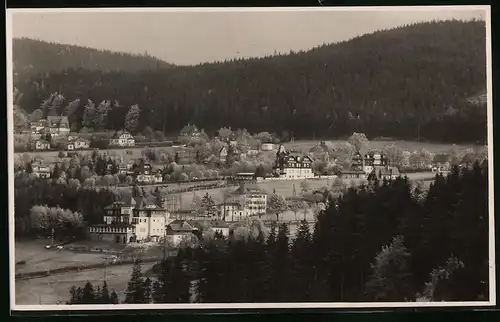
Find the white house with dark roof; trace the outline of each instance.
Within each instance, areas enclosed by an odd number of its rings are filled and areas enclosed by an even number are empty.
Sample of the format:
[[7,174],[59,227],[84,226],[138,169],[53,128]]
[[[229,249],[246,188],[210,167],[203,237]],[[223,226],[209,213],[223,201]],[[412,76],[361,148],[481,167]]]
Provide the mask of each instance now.
[[77,138],[72,140],[69,142],[73,143],[75,151],[76,150],[89,149],[90,147],[90,141],[86,139],[82,138]]
[[[243,209],[239,213],[244,216],[259,215],[265,214],[267,210],[267,193],[258,188],[256,185],[250,184],[246,184],[243,182],[241,182],[239,187],[235,190],[230,193],[230,203],[239,203]],[[230,221],[228,217],[225,221]]]
[[449,171],[451,167],[451,162],[452,158],[450,154],[436,154],[433,159],[432,162],[432,171],[435,172]]
[[175,220],[171,222],[166,226],[166,241],[174,247],[178,246],[182,240],[187,234],[192,233],[195,228],[185,220]]
[[110,140],[109,143],[110,146],[125,147],[131,147],[135,146],[135,139],[129,132],[125,131],[117,131]]
[[39,178],[50,178],[51,172],[50,168],[48,165],[44,165],[43,162],[39,161],[35,162],[33,162],[31,166],[32,168],[33,174],[34,174]]
[[370,181],[380,181],[385,179],[386,180],[393,180],[400,176],[400,172],[398,168],[394,166],[374,166],[372,172],[369,174],[367,179]]
[[314,174],[312,168],[312,163],[313,161],[311,157],[307,155],[302,155],[295,152],[291,152],[286,150],[283,145],[280,145],[276,154],[276,160],[273,166],[274,175],[282,179],[288,180],[299,179],[306,179],[313,178]]
[[49,150],[51,146],[50,142],[47,141],[42,139],[40,139],[36,141],[34,146],[35,150]]
[[70,132],[70,126],[69,121],[67,116],[49,116],[47,117],[47,121],[49,128],[50,134],[53,136],[68,136]]

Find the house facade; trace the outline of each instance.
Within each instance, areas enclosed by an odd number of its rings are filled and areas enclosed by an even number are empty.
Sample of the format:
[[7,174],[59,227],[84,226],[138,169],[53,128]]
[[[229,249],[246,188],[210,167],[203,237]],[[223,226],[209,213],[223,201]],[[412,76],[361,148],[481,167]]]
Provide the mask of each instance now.
[[241,221],[248,217],[248,215],[246,210],[241,203],[237,202],[229,202],[227,203],[218,205],[220,213],[223,219],[228,222],[236,222]]
[[[140,241],[158,241],[165,237],[165,226],[169,219],[169,213],[164,209],[154,203],[154,198],[150,197],[149,198],[140,197],[136,198],[131,198],[126,202],[115,202],[104,209],[105,213],[102,224],[97,225],[93,225],[88,228],[92,239],[97,240],[105,240],[110,241],[112,238],[114,242],[122,243],[123,238],[119,240],[114,237],[99,237],[99,235],[112,233],[127,237],[125,243]],[[115,225],[121,225],[122,229],[118,231],[110,228],[119,228]]]
[[307,155],[303,156],[298,154],[292,153],[287,152],[282,145],[278,150],[275,163],[273,167],[274,174],[279,177],[287,180],[298,179],[306,179],[313,178],[314,174],[312,168],[312,159]]
[[185,220],[174,220],[166,226],[166,241],[170,246],[177,247],[181,242],[186,235],[194,231],[194,227]]
[[101,224],[93,225],[89,227],[89,236],[91,240],[99,242],[103,242],[120,244],[125,245],[133,240],[135,235],[135,226],[130,224],[120,223],[113,223],[111,224]]
[[136,182],[138,183],[145,184],[150,184],[154,182],[155,180],[155,175],[152,171],[152,166],[148,163],[146,163],[142,165],[135,169],[136,178]]
[[30,128],[32,133],[39,133],[48,126],[47,120],[45,119],[41,119],[39,120],[31,123]]
[[352,156],[351,166],[351,170],[356,171],[363,171],[367,175],[371,174],[375,167],[385,166],[388,164],[387,157],[383,153],[376,151],[371,151],[367,153],[363,153],[358,151]]
[[225,164],[227,162],[228,150],[226,146],[225,145],[220,149],[219,154],[219,161],[221,164]]
[[394,180],[401,175],[398,168],[393,166],[374,166],[372,171],[368,176],[368,180],[373,182],[374,181],[390,180]]
[[70,132],[70,126],[69,121],[67,116],[49,116],[47,117],[47,121],[49,128],[50,134],[53,136],[68,136]]
[[274,144],[272,143],[263,143],[261,146],[261,150],[264,151],[272,151],[274,148]]
[[[252,184],[246,184],[240,181],[240,185],[237,189],[230,193],[230,197],[229,204],[232,205],[228,208],[223,204],[222,213],[223,215],[226,208],[226,221],[238,221],[242,219],[242,217],[246,217],[254,215],[262,215],[266,213],[267,209],[267,193],[263,192],[259,188]],[[228,212],[230,215],[228,219]]]
[[185,126],[184,126],[179,135],[179,140],[186,139],[186,138],[189,139],[198,138],[202,136],[202,132],[200,131],[196,125],[193,125],[189,124]]
[[77,138],[71,141],[74,145],[74,149],[76,150],[89,149],[90,147],[90,141],[86,139],[81,138]]
[[35,150],[49,150],[51,146],[49,142],[41,139],[40,139],[35,142]]
[[135,146],[135,139],[131,134],[126,131],[119,131],[121,132],[116,132],[110,140],[109,143],[110,146],[125,147],[131,147]]
[[51,172],[50,168],[48,165],[44,165],[40,162],[36,162],[36,163],[31,164],[33,173],[34,174],[39,178],[50,178]]

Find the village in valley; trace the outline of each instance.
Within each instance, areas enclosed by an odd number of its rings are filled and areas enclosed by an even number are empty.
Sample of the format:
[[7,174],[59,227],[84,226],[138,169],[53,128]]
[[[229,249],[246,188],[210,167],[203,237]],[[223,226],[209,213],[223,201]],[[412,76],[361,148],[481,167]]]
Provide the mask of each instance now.
[[[446,174],[453,165],[471,168],[476,161],[487,167],[486,147],[480,153],[470,148],[461,150],[457,147],[450,147],[449,152],[433,153],[424,148],[410,152],[386,142],[382,149],[370,149],[370,143],[363,133],[355,133],[344,142],[311,141],[299,142],[292,138],[284,143],[277,135],[265,132],[252,135],[245,130],[233,130],[229,127],[220,129],[212,138],[194,125],[186,125],[175,140],[159,142],[137,142],[134,136],[126,130],[110,133],[106,150],[91,146],[96,136],[70,132],[70,125],[66,116],[49,116],[29,124],[29,130],[20,135],[29,135],[29,152],[16,153],[16,175],[26,174],[52,181],[63,181],[69,184],[120,190],[124,196],[103,207],[101,222],[87,226],[87,239],[94,241],[126,245],[132,243],[155,243],[168,245],[168,249],[175,249],[183,241],[194,242],[205,233],[219,233],[226,237],[239,225],[257,218],[268,226],[271,221],[285,221],[294,226],[303,218],[314,224],[314,212],[325,207],[330,197],[346,187],[368,183],[375,184],[402,176],[407,176],[419,184],[431,181],[436,173]],[[63,244],[63,240],[57,238],[46,246],[47,249]],[[82,177],[82,165],[87,175]],[[76,171],[80,172],[80,178],[74,175]],[[81,166],[75,170],[75,163]]]

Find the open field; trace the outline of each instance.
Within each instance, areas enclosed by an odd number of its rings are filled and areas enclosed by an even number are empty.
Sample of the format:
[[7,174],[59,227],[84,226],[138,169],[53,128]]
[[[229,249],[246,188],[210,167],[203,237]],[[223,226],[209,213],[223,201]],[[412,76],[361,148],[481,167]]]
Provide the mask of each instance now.
[[[90,282],[94,285],[101,285],[105,277],[110,289],[114,289],[117,293],[121,301],[124,299],[124,295],[132,270],[132,265],[122,265],[120,266],[112,266],[107,268],[87,270],[58,274],[49,277],[37,278],[26,280],[20,280],[15,282],[15,297],[17,305],[32,305],[43,304],[45,305],[56,304],[61,300],[63,305],[69,298],[69,288],[74,285],[83,287],[86,282]],[[155,263],[142,263],[143,272],[150,270]]]
[[16,265],[15,273],[24,273],[45,270],[53,269],[81,264],[92,264],[101,263],[106,261],[106,255],[101,253],[76,253],[64,250],[48,250],[43,247],[47,244],[50,244],[50,241],[36,240],[38,241],[19,241],[15,243],[15,262],[23,261],[27,264],[20,265]]
[[[301,191],[300,183],[305,180],[269,180],[255,184],[260,188],[269,194],[273,193],[274,188],[276,193],[286,197],[293,197],[293,187],[295,186],[296,195],[300,195]],[[190,209],[193,200],[193,196],[195,195],[201,198],[207,193],[211,196],[216,203],[223,203],[223,190],[226,189],[233,192],[238,187],[229,187],[227,188],[223,188],[202,190],[194,192],[188,192],[177,194],[182,209]],[[315,190],[332,185],[333,179],[321,178],[323,179],[312,179],[306,180],[310,190]],[[407,175],[410,180],[430,180],[436,175],[431,172],[421,172],[419,173],[411,173]],[[348,178],[343,179],[344,183],[349,186],[353,184],[355,185],[360,183],[363,179]],[[424,183],[424,186],[430,186],[430,181]]]
[[[449,153],[453,144],[435,143],[421,142],[411,141],[395,140],[393,141],[369,141],[369,149],[381,149],[388,145],[393,144],[401,148],[410,152],[424,148],[433,153]],[[308,152],[310,148],[314,146],[319,143],[319,140],[314,141],[312,140],[296,141],[292,143],[283,143],[284,147],[288,149],[292,149],[303,150],[303,152]],[[463,149],[472,148],[476,150],[482,151],[485,147],[481,145],[469,144],[457,144],[458,149]],[[330,141],[326,141],[327,144],[332,144],[332,145],[345,143],[345,140],[332,140]]]
[[[113,157],[123,156],[126,159],[135,159],[141,157],[144,147],[129,147],[131,148],[107,149],[102,149],[98,151],[101,153],[106,153],[108,156]],[[27,154],[32,156],[36,156],[42,158],[46,162],[51,163],[56,161],[60,158],[58,156],[60,151],[32,151],[28,152],[17,152],[13,154],[20,155]],[[168,153],[174,153],[179,149],[174,147],[157,147],[152,149],[157,149],[162,150]],[[82,150],[70,151],[72,152],[76,152],[80,155],[92,155],[93,149],[88,150]],[[131,154],[127,154],[127,150],[131,152]],[[69,151],[64,151],[62,152],[66,153]]]
[[[437,143],[419,142],[413,141],[395,140],[393,141],[370,141],[369,147],[373,149],[380,149],[387,145],[393,144],[401,148],[410,152],[424,148],[433,153],[444,153],[449,152],[453,144]],[[132,158],[138,158],[142,156],[143,147],[130,147],[132,148],[127,148],[100,150],[102,152],[106,152],[110,157],[123,155]],[[310,148],[319,143],[319,140],[301,140],[299,141],[284,143],[285,148],[290,149],[302,150],[304,152],[308,152]],[[56,161],[58,158],[59,151],[31,151],[33,152],[16,152],[15,155],[21,155],[25,153],[30,155],[42,157],[47,162]],[[456,144],[459,149],[473,148],[477,150],[482,150],[485,146],[472,144]],[[154,149],[160,149],[170,153],[174,153],[179,149],[174,147],[154,147]],[[268,151],[261,153],[265,157],[274,157],[276,151]],[[345,143],[345,140],[331,140],[326,142],[333,145],[338,144]],[[93,150],[87,150],[83,151],[75,151],[82,155],[91,154]],[[126,155],[127,151],[131,151],[131,155]]]

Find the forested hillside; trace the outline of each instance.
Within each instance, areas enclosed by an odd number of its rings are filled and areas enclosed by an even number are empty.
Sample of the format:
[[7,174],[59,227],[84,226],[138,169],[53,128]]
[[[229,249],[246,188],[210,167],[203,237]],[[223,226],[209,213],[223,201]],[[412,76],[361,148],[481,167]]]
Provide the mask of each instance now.
[[[104,127],[120,129],[124,126],[125,116],[132,105],[137,104],[140,110],[140,121],[136,131],[140,131],[147,125],[167,133],[177,132],[189,121],[210,132],[224,126],[247,129],[252,132],[264,131],[293,133],[296,138],[334,138],[349,135],[353,132],[363,132],[369,137],[391,137],[401,139],[424,139],[433,141],[470,142],[484,142],[486,137],[486,105],[484,100],[471,101],[471,97],[477,97],[486,91],[486,30],[484,21],[447,21],[416,24],[366,35],[345,42],[320,46],[309,51],[252,59],[239,59],[222,62],[162,69],[143,70],[133,73],[123,68],[111,72],[100,69],[69,69],[41,74],[34,78],[18,80],[15,85],[23,95],[17,104],[28,113],[40,107],[41,102],[57,91],[69,102],[79,99],[71,108],[74,127],[79,128],[85,115],[85,106],[91,100],[97,105],[104,100],[121,104],[105,103],[113,120]],[[59,64],[58,59],[42,64]],[[64,104],[60,105],[57,112],[64,112]]]
[[59,72],[69,68],[81,68],[93,70],[110,71],[132,71],[171,67],[171,65],[154,57],[143,55],[136,55],[100,50],[78,46],[53,43],[25,38],[15,38],[13,41],[13,53],[14,73],[21,78],[48,72]]

